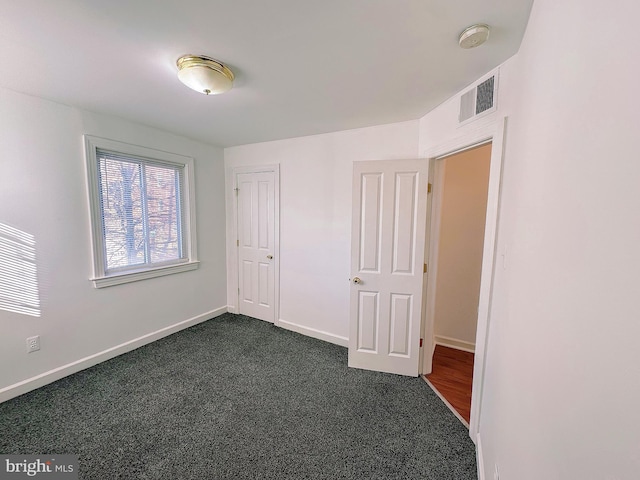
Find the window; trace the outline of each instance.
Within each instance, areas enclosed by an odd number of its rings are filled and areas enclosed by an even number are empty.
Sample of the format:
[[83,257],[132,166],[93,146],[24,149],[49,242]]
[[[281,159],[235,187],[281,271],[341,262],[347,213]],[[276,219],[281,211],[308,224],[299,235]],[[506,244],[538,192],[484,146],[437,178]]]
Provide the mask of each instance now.
[[99,288],[197,268],[195,245],[195,226],[193,206],[193,162],[191,158],[85,135],[88,180],[91,214],[94,263],[94,285]]

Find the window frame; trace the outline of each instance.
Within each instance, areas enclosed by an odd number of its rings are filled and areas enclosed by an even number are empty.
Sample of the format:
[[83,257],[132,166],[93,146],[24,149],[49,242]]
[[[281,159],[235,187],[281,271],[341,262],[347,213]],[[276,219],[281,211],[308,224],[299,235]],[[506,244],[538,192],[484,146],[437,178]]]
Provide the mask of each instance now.
[[[190,157],[84,134],[87,183],[91,231],[93,266],[93,275],[90,279],[96,289],[197,269],[200,264],[197,258],[194,159]],[[166,264],[120,267],[111,272],[106,272],[105,251],[105,241],[100,200],[99,171],[97,149],[116,153],[125,157],[131,156],[132,160],[141,159],[183,169],[183,180],[181,200],[182,204],[182,244],[186,258],[179,261]]]

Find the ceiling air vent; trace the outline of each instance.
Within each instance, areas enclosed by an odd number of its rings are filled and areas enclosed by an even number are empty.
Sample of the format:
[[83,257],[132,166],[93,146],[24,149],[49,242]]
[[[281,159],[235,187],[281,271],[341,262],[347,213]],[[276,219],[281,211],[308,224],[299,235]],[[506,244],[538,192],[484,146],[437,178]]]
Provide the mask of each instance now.
[[497,94],[497,81],[496,74],[493,74],[480,82],[471,89],[461,95],[460,100],[459,123],[462,124],[472,120],[483,114],[489,113],[495,110],[496,106],[495,102]]

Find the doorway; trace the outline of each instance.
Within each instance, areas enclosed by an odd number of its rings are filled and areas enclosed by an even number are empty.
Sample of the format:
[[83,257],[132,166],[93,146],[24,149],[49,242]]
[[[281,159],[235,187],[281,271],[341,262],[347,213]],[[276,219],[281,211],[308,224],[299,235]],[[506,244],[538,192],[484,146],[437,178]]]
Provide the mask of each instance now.
[[234,188],[236,200],[236,216],[238,283],[238,313],[276,324],[279,275],[278,243],[279,238],[278,217],[279,178],[277,167],[257,167],[249,169],[237,169],[234,173]]
[[436,288],[434,318],[434,335],[436,344],[473,353],[475,346],[485,224],[491,152],[491,142],[480,146],[436,160],[436,174],[443,180],[434,189],[439,201],[439,210],[434,216],[432,235],[437,238],[438,246],[437,256],[431,268],[436,268]]
[[430,279],[433,284],[429,298],[433,305],[432,314],[432,330],[433,334],[432,371],[423,377],[463,423],[469,427],[471,408],[474,359],[484,244],[492,144],[488,142],[455,153],[436,158],[434,164],[434,203],[432,215],[430,263],[433,275]]
[[[492,146],[488,186],[479,298],[477,309],[477,326],[473,375],[473,391],[469,427],[469,434],[473,442],[477,442],[485,373],[485,354],[487,347],[493,285],[496,266],[498,219],[505,133],[507,124],[507,117],[501,117],[472,129],[466,128],[457,135],[439,144],[430,145],[424,151],[422,158],[428,161],[430,185],[424,190],[433,192],[417,204],[427,206],[425,214],[415,211],[420,224],[416,223],[417,231],[428,233],[415,237],[425,249],[421,251],[416,240],[413,261],[428,259],[424,266],[424,279],[421,292],[413,294],[413,304],[421,306],[420,335],[416,335],[414,329],[399,329],[393,340],[409,333],[407,338],[410,345],[419,351],[418,357],[404,355],[408,363],[416,362],[415,370],[419,374],[431,373],[435,344],[433,319],[436,278],[436,268],[430,268],[434,263],[434,251],[437,243],[432,236],[432,218],[435,211],[435,189],[439,183],[434,173],[438,160],[491,142]],[[378,319],[380,310],[374,288],[368,291],[374,294],[366,298],[360,294],[361,289],[352,287],[352,305],[350,319],[350,332],[349,355],[365,352],[354,340],[361,334],[369,333],[369,339],[374,338],[370,345],[379,345],[378,326],[385,329],[385,340],[390,340],[387,334],[391,323],[388,317]],[[364,285],[359,269],[353,267],[361,252],[358,246],[357,228],[378,224],[367,220],[367,211],[372,214],[380,209],[382,203],[372,202],[371,208],[359,211],[362,180],[361,175],[354,175],[353,219],[364,219],[360,224],[353,223],[351,282],[359,286]],[[350,366],[374,370],[388,371],[374,364],[374,359],[381,354],[390,354],[390,342],[382,341],[382,349],[369,348],[370,354],[360,358],[370,358],[364,364],[356,365],[350,361]],[[382,238],[383,234],[393,236],[385,229],[375,227],[371,237]],[[369,330],[359,327],[364,314],[372,319]],[[379,168],[372,173],[371,189],[376,191],[374,177]],[[406,372],[394,372],[409,375],[413,369],[407,368]],[[410,178],[403,175],[395,178]],[[402,325],[396,321],[394,325]]]

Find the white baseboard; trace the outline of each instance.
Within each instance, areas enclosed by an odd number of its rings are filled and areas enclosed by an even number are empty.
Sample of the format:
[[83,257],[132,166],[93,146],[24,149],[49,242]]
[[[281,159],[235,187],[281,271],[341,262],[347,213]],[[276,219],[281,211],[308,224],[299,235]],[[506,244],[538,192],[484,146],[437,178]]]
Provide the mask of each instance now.
[[475,344],[470,342],[464,341],[449,337],[436,335],[434,336],[435,344],[444,346],[471,353],[475,353]]
[[237,306],[228,305],[227,307],[227,311],[230,313],[235,314],[239,314]]
[[478,480],[485,480],[484,460],[483,457],[482,446],[480,433],[478,433],[476,437],[476,453],[478,476]]
[[282,319],[278,319],[277,326],[295,332],[331,343],[345,347],[348,347],[348,338],[340,336],[323,331],[289,322]]
[[226,306],[202,314],[147,334],[62,366],[48,371],[4,388],[0,389],[0,403],[53,382],[67,376],[145,345],[189,327],[198,324],[227,312]]

